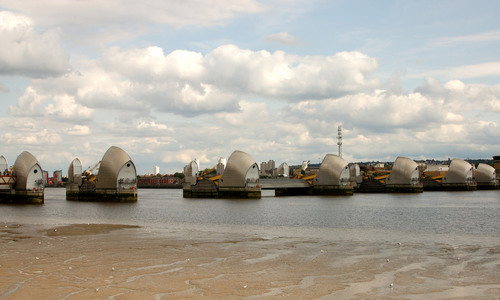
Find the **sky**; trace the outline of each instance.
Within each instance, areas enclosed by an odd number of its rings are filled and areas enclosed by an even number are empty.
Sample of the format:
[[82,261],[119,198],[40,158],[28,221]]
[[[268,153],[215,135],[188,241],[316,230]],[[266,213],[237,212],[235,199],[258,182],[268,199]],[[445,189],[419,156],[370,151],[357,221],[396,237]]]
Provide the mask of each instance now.
[[295,166],[305,160],[318,164],[327,153],[338,154],[337,127],[342,125],[343,157],[348,162],[373,161],[394,161],[399,155],[413,159],[489,158],[500,153],[500,42],[499,1],[471,1],[449,0],[434,1],[224,0],[213,1],[195,0],[87,0],[0,0],[0,142],[0,152],[12,166],[20,152],[30,151],[46,171],[62,170],[66,175],[71,160],[79,157],[84,168],[98,162],[109,147],[118,146],[128,153],[140,174],[152,173],[156,165],[162,174],[181,172],[186,164],[197,157],[202,169],[216,165],[220,157],[228,158],[235,149],[246,152],[258,163],[270,160]]

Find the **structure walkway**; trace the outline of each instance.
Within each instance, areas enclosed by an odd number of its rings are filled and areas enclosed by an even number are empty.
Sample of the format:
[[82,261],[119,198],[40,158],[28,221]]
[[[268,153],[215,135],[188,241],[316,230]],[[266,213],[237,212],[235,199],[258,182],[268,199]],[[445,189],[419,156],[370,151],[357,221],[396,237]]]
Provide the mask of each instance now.
[[282,189],[287,188],[285,189],[294,188],[307,188],[312,187],[304,180],[300,179],[296,179],[284,177],[279,177],[281,178],[271,178],[273,179],[261,178],[259,181],[260,186],[262,190],[269,189]]

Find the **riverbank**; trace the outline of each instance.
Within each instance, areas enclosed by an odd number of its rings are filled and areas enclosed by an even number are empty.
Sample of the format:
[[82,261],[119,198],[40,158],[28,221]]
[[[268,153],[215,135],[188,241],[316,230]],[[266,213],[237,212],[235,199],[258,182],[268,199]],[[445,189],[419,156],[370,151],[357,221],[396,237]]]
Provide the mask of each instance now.
[[352,239],[316,236],[306,237],[300,234],[261,234],[249,231],[244,233],[234,231],[224,232],[184,228],[162,229],[126,225],[92,224],[62,225],[58,226],[0,223],[0,266],[0,299],[138,299],[205,298],[212,299],[228,298],[239,299],[271,298],[300,299],[400,298],[437,299],[462,297],[480,299],[497,299],[500,295],[500,243],[498,238],[479,238],[466,243],[455,243],[420,241],[417,237],[400,242],[360,238]]

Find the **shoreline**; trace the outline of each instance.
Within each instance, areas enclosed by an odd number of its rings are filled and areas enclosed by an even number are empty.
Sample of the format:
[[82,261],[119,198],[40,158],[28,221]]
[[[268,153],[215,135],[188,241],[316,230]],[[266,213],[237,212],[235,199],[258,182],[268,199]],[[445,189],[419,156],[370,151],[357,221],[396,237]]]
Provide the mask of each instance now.
[[[435,299],[463,297],[491,299],[500,297],[500,241],[498,237],[480,237],[467,243],[446,243],[440,240],[409,238],[400,242],[378,240],[368,231],[366,237],[353,235],[353,231],[339,229],[326,236],[324,232],[306,236],[307,232],[292,229],[261,232],[255,227],[243,232],[206,227],[198,230],[195,225],[165,228],[112,224],[77,224],[45,225],[0,223],[0,241],[2,248],[0,255],[0,298],[8,299],[31,298],[83,299],[184,298],[228,298],[232,299],[281,298],[289,299],[374,298],[410,298]],[[334,235],[343,231],[343,235]]]

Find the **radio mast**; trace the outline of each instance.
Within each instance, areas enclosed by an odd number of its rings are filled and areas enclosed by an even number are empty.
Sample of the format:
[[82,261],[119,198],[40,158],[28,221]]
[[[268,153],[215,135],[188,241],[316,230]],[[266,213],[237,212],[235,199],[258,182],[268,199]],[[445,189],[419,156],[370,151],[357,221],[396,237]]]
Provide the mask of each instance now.
[[341,125],[338,125],[338,134],[337,138],[338,152],[339,157],[342,157],[342,132]]

